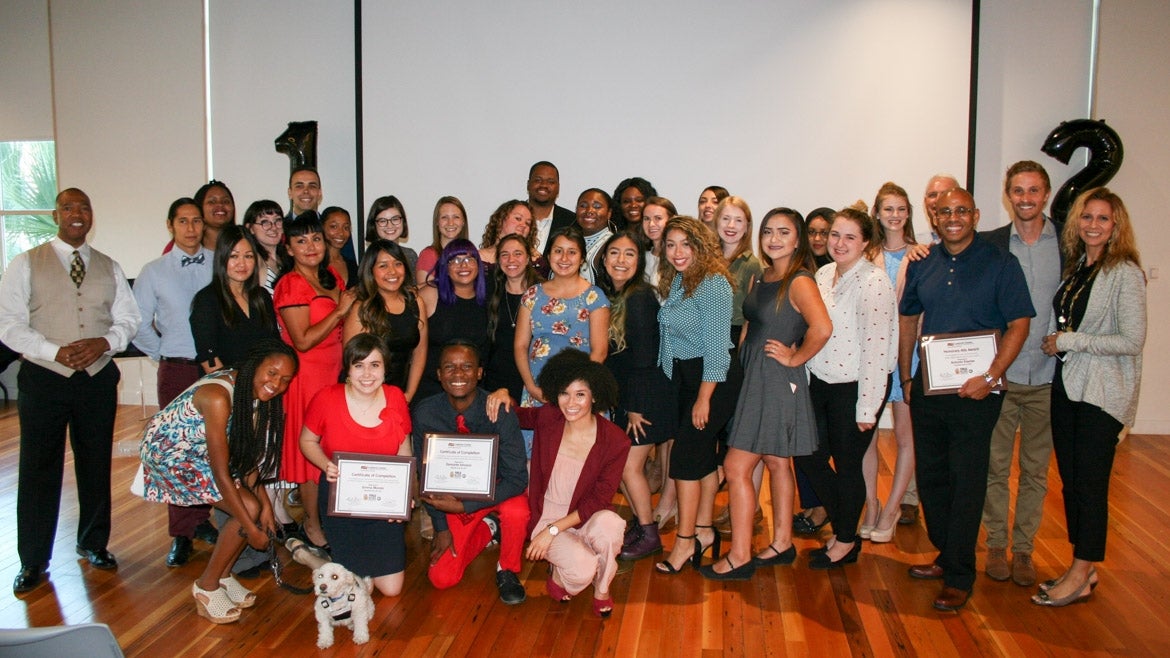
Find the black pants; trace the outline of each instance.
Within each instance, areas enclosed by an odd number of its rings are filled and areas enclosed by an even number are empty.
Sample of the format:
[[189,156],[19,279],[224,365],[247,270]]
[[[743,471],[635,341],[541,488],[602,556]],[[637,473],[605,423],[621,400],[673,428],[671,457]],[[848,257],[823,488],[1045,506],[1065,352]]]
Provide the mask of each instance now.
[[60,507],[66,434],[67,427],[73,454],[79,504],[77,546],[89,549],[106,549],[110,534],[111,502],[110,479],[113,430],[120,372],[112,361],[94,376],[79,372],[68,378],[24,360],[18,375],[18,411],[21,431],[17,507],[18,552],[23,565],[48,565],[51,556]]
[[923,393],[921,369],[913,381],[911,404],[912,424],[914,429],[917,485],[929,539],[940,552],[935,563],[944,570],[944,585],[970,591],[974,583],[976,572],[975,550],[986,496],[991,436],[1003,403],[1002,395],[990,394],[982,400],[960,398],[957,394],[928,396]]
[[876,431],[878,416],[872,429],[862,432],[858,427],[856,419],[856,407],[859,395],[857,382],[829,384],[810,374],[809,392],[813,405],[818,435],[818,448],[812,455],[795,457],[798,471],[803,471],[830,517],[834,534],[839,542],[848,543],[856,541],[858,524],[866,498],[862,461]]
[[1069,400],[1058,368],[1052,387],[1051,411],[1053,442],[1057,465],[1061,478],[1069,542],[1073,545],[1073,558],[1094,562],[1104,560],[1108,518],[1108,493],[1110,476],[1119,434],[1124,425],[1098,407],[1088,403]]

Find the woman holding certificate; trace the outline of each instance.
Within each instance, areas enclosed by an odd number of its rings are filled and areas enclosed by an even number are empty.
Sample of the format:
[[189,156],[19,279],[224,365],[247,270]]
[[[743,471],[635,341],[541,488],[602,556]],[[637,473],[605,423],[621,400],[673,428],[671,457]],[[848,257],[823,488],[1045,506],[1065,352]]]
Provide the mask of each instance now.
[[1058,357],[1052,388],[1051,413],[1054,452],[1061,477],[1069,541],[1073,547],[1073,563],[1062,576],[1043,582],[1032,603],[1056,608],[1088,598],[1099,582],[1094,563],[1104,560],[1108,515],[1108,486],[1116,447],[1122,430],[1135,421],[1146,327],[1146,283],[1129,217],[1122,199],[1105,187],[1090,189],[1076,199],[1066,221],[1061,243],[1065,254],[1064,279],[1053,301],[1055,328],[1041,343],[1044,353]]
[[214,623],[237,622],[243,609],[254,605],[257,597],[231,576],[231,568],[247,543],[259,551],[268,547],[269,537],[278,527],[260,475],[277,471],[280,460],[284,416],[282,398],[299,366],[294,349],[275,339],[263,339],[236,368],[216,371],[197,381],[151,418],[144,432],[140,452],[143,468],[144,499],[179,505],[211,504],[229,514],[205,570],[191,588],[199,614]]
[[820,443],[813,455],[795,457],[831,517],[834,534],[823,548],[813,552],[809,565],[812,569],[829,569],[856,562],[861,548],[858,523],[866,495],[861,463],[873,437],[888,394],[891,373],[895,366],[897,316],[894,290],[885,272],[864,257],[866,250],[875,237],[874,223],[866,213],[850,207],[837,212],[831,225],[828,243],[833,262],[817,270],[816,281],[832,322],[833,332],[825,346],[807,362],[811,376],[809,387]]
[[387,348],[379,337],[363,333],[355,336],[345,344],[343,362],[347,376],[344,384],[335,384],[322,389],[309,404],[300,436],[300,448],[306,459],[322,472],[318,507],[325,535],[330,543],[333,559],[357,575],[372,577],[374,585],[384,596],[396,596],[401,593],[404,580],[405,556],[404,524],[382,520],[328,516],[330,488],[337,485],[338,470],[332,459],[335,452],[344,451],[366,454],[411,456],[411,443],[408,439],[412,421],[401,389],[384,383]]

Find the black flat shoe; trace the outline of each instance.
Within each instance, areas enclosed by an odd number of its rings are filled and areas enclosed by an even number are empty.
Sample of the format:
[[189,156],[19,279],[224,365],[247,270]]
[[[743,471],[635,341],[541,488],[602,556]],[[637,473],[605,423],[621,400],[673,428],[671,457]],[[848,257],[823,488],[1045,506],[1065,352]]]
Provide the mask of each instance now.
[[824,520],[818,524],[813,522],[810,518],[802,514],[795,514],[793,518],[793,531],[798,534],[805,535],[816,535],[829,521],[827,515]]
[[723,558],[726,563],[730,567],[729,571],[721,573],[714,570],[714,566],[717,562],[704,566],[699,569],[700,574],[705,578],[718,581],[743,581],[750,580],[754,573],[756,566],[751,560],[738,567],[735,567],[728,556]]
[[769,545],[765,550],[770,549],[774,551],[774,555],[766,558],[762,558],[758,555],[753,557],[751,561],[754,566],[759,567],[765,567],[783,565],[791,565],[795,560],[797,556],[797,552],[794,544],[784,551],[779,551],[773,546]]
[[115,558],[107,549],[88,549],[78,546],[76,549],[77,554],[87,560],[91,566],[98,569],[107,570],[113,570],[117,568],[117,563]]
[[47,574],[45,567],[38,565],[21,566],[22,567],[13,584],[13,589],[14,593],[23,593],[31,591],[39,586],[45,581]]
[[166,557],[166,567],[175,568],[185,565],[189,560],[193,549],[193,541],[189,538],[180,536],[173,538],[171,547]]
[[840,567],[847,564],[852,564],[857,562],[861,551],[861,541],[855,540],[853,547],[843,556],[839,560],[833,561],[828,557],[827,552],[816,555],[811,558],[809,564],[809,569],[820,570],[826,570]]

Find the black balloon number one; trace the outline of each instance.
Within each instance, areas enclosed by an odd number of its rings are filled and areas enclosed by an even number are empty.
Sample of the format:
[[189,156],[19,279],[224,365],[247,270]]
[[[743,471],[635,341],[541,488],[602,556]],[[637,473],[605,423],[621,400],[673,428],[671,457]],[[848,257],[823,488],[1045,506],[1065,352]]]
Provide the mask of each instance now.
[[1072,203],[1078,195],[1089,189],[1104,185],[1114,177],[1121,165],[1124,153],[1122,142],[1117,132],[1107,125],[1104,120],[1076,119],[1063,122],[1049,134],[1042,147],[1043,152],[1065,164],[1069,163],[1073,153],[1080,147],[1087,147],[1090,152],[1088,163],[1061,186],[1053,200],[1051,210],[1053,217],[1065,220]]
[[287,129],[275,139],[275,151],[286,154],[290,161],[290,171],[303,166],[317,167],[317,121],[300,121],[288,123]]

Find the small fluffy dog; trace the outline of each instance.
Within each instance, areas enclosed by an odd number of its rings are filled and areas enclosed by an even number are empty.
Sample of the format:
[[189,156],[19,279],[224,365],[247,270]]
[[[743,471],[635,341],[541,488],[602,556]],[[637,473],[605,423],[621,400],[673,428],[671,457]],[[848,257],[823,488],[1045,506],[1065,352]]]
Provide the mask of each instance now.
[[369,641],[368,625],[374,611],[374,604],[371,597],[372,579],[359,577],[337,563],[326,563],[313,570],[314,591],[316,595],[315,614],[318,626],[317,646],[322,649],[329,648],[334,643],[334,626],[345,626],[353,632],[353,642],[359,645]]

